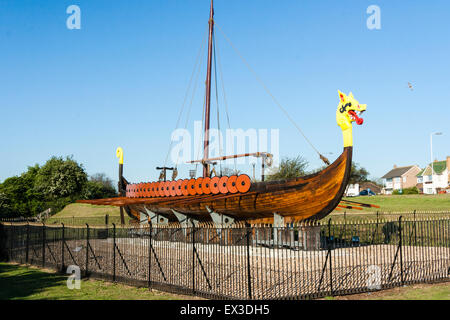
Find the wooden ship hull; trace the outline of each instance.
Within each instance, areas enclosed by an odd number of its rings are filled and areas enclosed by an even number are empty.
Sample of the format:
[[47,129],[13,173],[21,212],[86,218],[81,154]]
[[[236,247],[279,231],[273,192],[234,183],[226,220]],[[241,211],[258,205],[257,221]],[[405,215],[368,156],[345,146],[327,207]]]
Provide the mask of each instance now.
[[[177,170],[177,168],[157,167],[158,170],[163,170],[159,182],[130,184],[123,177],[123,151],[119,147],[116,152],[119,160],[119,198],[91,200],[79,202],[101,205],[113,205],[123,207],[130,216],[142,221],[147,216],[147,221],[159,223],[160,219],[166,222],[171,221],[216,221],[218,215],[222,219],[227,216],[233,220],[242,220],[252,223],[273,223],[275,219],[281,219],[284,223],[309,219],[322,219],[337,207],[354,208],[349,205],[339,205],[349,181],[352,165],[353,142],[352,137],[352,121],[360,125],[364,122],[358,115],[366,110],[366,106],[358,103],[350,92],[348,96],[338,90],[340,100],[336,113],[336,119],[343,132],[344,146],[343,152],[332,164],[316,150],[322,160],[328,165],[325,169],[310,175],[292,179],[276,181],[264,181],[264,173],[261,182],[250,183],[250,178],[246,175],[223,178],[234,182],[217,184],[219,177],[210,178],[215,171],[210,169],[210,164],[214,165],[214,161],[246,156],[263,157],[262,172],[269,153],[259,152],[252,154],[226,156],[219,158],[209,158],[209,142],[212,67],[214,20],[213,0],[211,0],[209,27],[208,54],[204,118],[203,158],[188,163],[201,163],[203,167],[203,177],[189,180],[189,188],[186,180],[171,181],[170,188],[166,181],[166,170]],[[242,177],[247,180],[238,180]],[[197,194],[194,189],[198,188]]]
[[151,212],[165,217],[172,221],[176,220],[174,211],[194,218],[200,221],[206,221],[210,220],[209,214],[211,211],[228,216],[238,220],[269,222],[275,213],[281,216],[295,220],[316,219],[322,219],[336,208],[341,200],[350,176],[352,157],[352,147],[345,147],[343,153],[331,165],[316,173],[303,177],[285,180],[252,183],[249,191],[245,193],[170,197],[142,198],[131,198],[125,197],[106,199],[80,201],[80,202],[101,205],[125,206],[127,213],[138,220],[141,213]]

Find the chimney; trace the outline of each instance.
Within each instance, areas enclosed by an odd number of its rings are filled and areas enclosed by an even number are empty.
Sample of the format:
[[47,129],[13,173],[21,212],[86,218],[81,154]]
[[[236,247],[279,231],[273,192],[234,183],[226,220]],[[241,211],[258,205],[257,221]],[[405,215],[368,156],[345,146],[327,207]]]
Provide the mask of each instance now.
[[397,166],[395,163],[393,167],[394,169],[398,167]]

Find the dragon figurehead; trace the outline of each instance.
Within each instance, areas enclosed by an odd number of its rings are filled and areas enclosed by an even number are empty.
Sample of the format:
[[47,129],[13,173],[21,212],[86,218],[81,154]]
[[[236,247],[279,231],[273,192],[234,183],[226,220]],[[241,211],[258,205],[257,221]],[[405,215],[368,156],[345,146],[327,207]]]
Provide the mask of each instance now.
[[356,122],[359,126],[363,124],[363,119],[358,116],[366,110],[366,105],[359,104],[359,102],[354,98],[352,92],[347,95],[338,90],[340,102],[337,108],[336,115],[337,124],[340,126],[343,132],[344,147],[348,147],[353,146],[352,129],[352,122]]

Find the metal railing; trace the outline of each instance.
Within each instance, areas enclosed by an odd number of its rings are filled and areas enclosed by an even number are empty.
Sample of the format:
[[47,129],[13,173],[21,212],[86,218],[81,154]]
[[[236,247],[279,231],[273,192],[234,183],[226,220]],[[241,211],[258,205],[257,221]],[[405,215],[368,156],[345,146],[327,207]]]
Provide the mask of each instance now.
[[242,225],[230,228],[200,227],[183,228],[178,226],[164,227],[118,227],[114,224],[105,227],[52,225],[29,223],[0,223],[0,255],[10,261],[52,268],[64,272],[69,265],[77,265],[81,270],[83,275],[176,293],[189,294],[218,299],[312,299],[326,296],[359,293],[413,283],[449,280],[450,264],[450,218],[404,220],[400,216],[399,220],[383,221],[335,223],[330,219],[327,223],[312,222],[277,228],[267,225],[250,226]]

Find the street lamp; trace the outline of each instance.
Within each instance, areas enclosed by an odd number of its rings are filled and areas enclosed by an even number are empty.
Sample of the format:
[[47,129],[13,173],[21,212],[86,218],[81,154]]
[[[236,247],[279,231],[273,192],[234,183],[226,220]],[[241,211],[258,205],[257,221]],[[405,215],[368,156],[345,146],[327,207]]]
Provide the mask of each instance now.
[[432,143],[432,139],[433,135],[442,135],[442,132],[435,132],[430,134],[430,142],[431,160],[431,187],[433,195],[435,193],[434,186],[434,167],[433,158]]

